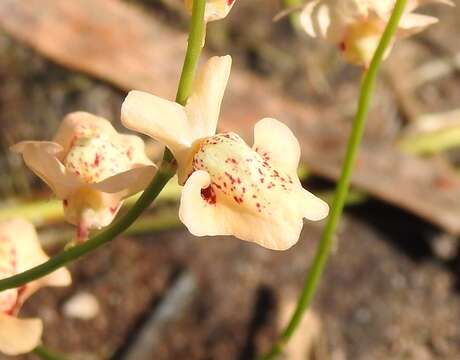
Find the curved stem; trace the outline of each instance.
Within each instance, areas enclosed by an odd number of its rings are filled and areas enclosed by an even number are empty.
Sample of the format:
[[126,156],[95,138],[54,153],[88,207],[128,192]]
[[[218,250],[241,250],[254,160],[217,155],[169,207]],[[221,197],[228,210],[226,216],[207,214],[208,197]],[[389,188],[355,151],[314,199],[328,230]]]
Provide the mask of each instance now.
[[31,281],[44,276],[90,252],[108,242],[126,230],[152,202],[158,195],[170,178],[174,175],[175,171],[174,167],[171,162],[164,161],[151,183],[146,189],[139,199],[127,213],[118,219],[109,227],[92,237],[82,244],[74,246],[61,252],[44,263],[19,274],[0,280],[0,291],[21,286]]
[[[176,164],[170,151],[166,150],[161,165],[152,181],[137,201],[125,215],[116,220],[113,224],[89,239],[84,243],[65,250],[55,256],[44,263],[19,274],[0,280],[0,291],[18,287],[44,276],[94,250],[107,243],[125,231],[157,197],[169,180],[175,174],[176,168]],[[194,0],[187,52],[185,58],[177,95],[177,102],[184,105],[191,90],[191,84],[194,77],[197,62],[202,50],[202,41],[205,29],[204,18],[205,0]]]
[[58,354],[52,352],[44,346],[42,345],[38,345],[33,351],[33,353],[39,357],[40,359],[47,360],[65,360],[65,358]]
[[311,267],[306,278],[302,292],[298,300],[297,306],[287,326],[283,331],[279,339],[273,346],[267,354],[260,358],[264,360],[274,359],[282,352],[284,347],[299,325],[303,315],[310,305],[315,294],[322,274],[324,270],[332,245],[337,226],[340,219],[348,192],[353,167],[359,146],[364,130],[370,103],[375,85],[376,76],[383,57],[397,29],[400,19],[403,14],[407,0],[397,0],[391,17],[386,27],[368,70],[365,74],[362,83],[357,113],[354,118],[345,158],[340,178],[337,186],[330,213]]

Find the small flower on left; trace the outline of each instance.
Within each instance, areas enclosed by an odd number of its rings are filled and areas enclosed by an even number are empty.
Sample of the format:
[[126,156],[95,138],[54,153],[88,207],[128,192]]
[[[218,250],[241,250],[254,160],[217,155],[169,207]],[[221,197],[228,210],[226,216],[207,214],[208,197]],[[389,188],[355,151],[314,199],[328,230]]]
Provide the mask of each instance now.
[[156,167],[145,154],[144,143],[139,137],[132,135],[125,135],[117,133],[108,120],[85,112],[75,112],[66,116],[52,142],[44,141],[23,141],[13,146],[12,150],[22,154],[25,162],[54,192],[63,202],[65,216],[67,221],[77,226],[77,241],[85,241],[91,229],[99,229],[110,224],[121,207],[123,199],[144,189],[153,178]]
[[[0,352],[9,355],[17,355],[32,351],[40,342],[43,326],[42,321],[37,318],[22,319],[17,317],[19,311],[26,299],[43,286],[68,286],[72,281],[69,273],[65,268],[61,268],[46,276],[15,289],[11,289],[0,292]],[[48,260],[48,256],[43,251],[40,246],[37,234],[32,224],[22,219],[14,219],[0,222],[0,280],[20,273],[38,265]]]

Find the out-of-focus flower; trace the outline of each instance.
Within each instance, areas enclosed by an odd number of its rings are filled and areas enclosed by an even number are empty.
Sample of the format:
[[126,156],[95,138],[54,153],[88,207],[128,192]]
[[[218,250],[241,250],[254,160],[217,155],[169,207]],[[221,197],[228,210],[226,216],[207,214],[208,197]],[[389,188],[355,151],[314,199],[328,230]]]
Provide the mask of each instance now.
[[[0,292],[0,352],[10,355],[16,355],[29,352],[39,344],[43,326],[41,320],[37,318],[20,319],[17,315],[24,301],[36,291],[45,286],[68,286],[72,281],[69,273],[64,267],[44,277],[26,284],[19,288],[11,289]],[[32,224],[22,219],[14,219],[0,222],[0,279],[6,278],[22,272],[45,262],[48,258],[41,248],[36,232]]]
[[[222,19],[226,17],[230,11],[236,1],[234,0],[207,0],[205,10],[205,22],[213,21]],[[193,6],[193,0],[185,0],[186,7],[190,13]]]
[[191,233],[198,236],[213,235],[233,235],[241,239],[254,242],[271,249],[282,250],[289,248],[298,241],[304,217],[311,220],[320,220],[328,215],[328,205],[320,199],[303,189],[296,173],[300,155],[300,146],[292,132],[281,122],[268,118],[259,121],[255,126],[253,148],[249,147],[237,134],[230,132],[215,135],[221,102],[230,72],[231,56],[211,58],[197,77],[192,92],[185,107],[144,92],[134,91],[129,93],[122,106],[122,122],[128,128],[146,134],[163,143],[172,151],[178,163],[179,183],[184,184],[179,213],[180,217]]
[[[307,3],[301,14],[301,23],[306,32],[311,36],[325,39],[330,42],[337,45],[347,61],[357,65],[368,66],[372,58],[391,15],[396,0],[314,0]],[[439,21],[435,17],[419,14],[413,12],[418,6],[428,3],[441,3],[454,6],[450,0],[409,0],[399,24],[399,28],[396,34],[396,39],[412,35]]]
[[46,182],[55,193],[58,198],[63,200],[64,210],[67,221],[77,226],[77,240],[82,241],[86,239],[91,229],[98,229],[111,223],[122,205],[122,200],[127,197],[144,189],[153,177],[156,167],[146,156],[144,150],[144,143],[138,136],[118,134],[108,120],[83,112],[74,112],[65,117],[52,142],[40,141],[23,141],[13,146],[12,150],[22,154],[25,162],[42,180]]

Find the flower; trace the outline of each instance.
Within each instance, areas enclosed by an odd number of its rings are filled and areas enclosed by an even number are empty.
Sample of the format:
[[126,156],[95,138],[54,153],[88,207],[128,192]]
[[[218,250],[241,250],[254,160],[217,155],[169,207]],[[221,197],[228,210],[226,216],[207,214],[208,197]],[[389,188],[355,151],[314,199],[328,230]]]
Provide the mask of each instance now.
[[146,134],[163,143],[172,151],[178,164],[178,175],[180,184],[184,184],[180,203],[179,216],[191,233],[197,236],[214,235],[233,235],[241,239],[254,242],[271,249],[284,250],[296,243],[303,225],[303,219],[320,220],[327,216],[329,205],[302,188],[296,173],[300,155],[300,146],[292,132],[281,122],[268,118],[259,121],[255,126],[253,148],[249,147],[236,133],[215,133],[223,95],[230,72],[231,56],[212,57],[197,76],[192,92],[185,107],[141,91],[130,91],[122,106],[122,122],[127,128]]
[[[395,4],[395,0],[314,0],[307,3],[300,16],[302,26],[309,35],[325,39],[338,47],[347,61],[353,64],[368,67],[391,15]],[[409,0],[404,13],[400,21],[398,30],[396,34],[396,39],[412,35],[439,21],[435,17],[413,13],[417,6],[432,2],[454,5],[450,0]]]
[[[65,268],[61,268],[46,276],[15,289],[10,289],[0,292],[0,352],[10,355],[16,355],[30,352],[39,344],[43,328],[42,321],[36,318],[19,319],[17,315],[25,300],[41,287],[48,286],[68,286],[72,281],[69,273]],[[6,278],[22,272],[49,260],[41,248],[36,232],[32,224],[22,219],[13,219],[0,222],[0,279]]]
[[[222,19],[226,17],[235,3],[235,0],[207,0],[205,10],[205,22],[213,21]],[[188,11],[191,12],[193,5],[193,0],[185,0],[185,4]]]
[[44,141],[23,141],[13,146],[12,150],[22,154],[25,162],[54,192],[58,198],[63,200],[64,213],[67,221],[77,226],[77,240],[82,241],[86,239],[91,229],[98,229],[111,223],[122,205],[123,199],[144,189],[152,179],[155,171],[155,166],[145,155],[143,142],[138,136],[118,134],[108,120],[85,112],[75,112],[66,116],[52,142]]

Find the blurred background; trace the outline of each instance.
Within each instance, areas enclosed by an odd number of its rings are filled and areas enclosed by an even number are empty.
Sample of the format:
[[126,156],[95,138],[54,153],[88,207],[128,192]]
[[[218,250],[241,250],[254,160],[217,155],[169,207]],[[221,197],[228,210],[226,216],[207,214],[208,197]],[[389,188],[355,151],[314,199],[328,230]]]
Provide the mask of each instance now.
[[[335,249],[314,304],[287,352],[285,359],[345,360],[350,359],[460,359],[460,151],[460,2],[457,7],[427,6],[420,11],[439,17],[441,22],[415,37],[398,42],[381,72],[344,217],[337,236]],[[172,184],[154,207],[123,236],[70,266],[74,281],[71,288],[41,290],[26,303],[21,315],[42,317],[45,324],[43,343],[73,359],[106,359],[129,360],[158,359],[250,359],[268,349],[292,311],[324,223],[306,223],[299,243],[287,252],[275,252],[228,237],[195,238],[176,219],[180,190]],[[60,250],[74,231],[63,222],[60,206],[47,187],[24,166],[21,159],[7,150],[10,145],[24,139],[50,140],[64,115],[80,109],[108,118],[120,130],[120,105],[127,90],[137,88],[173,99],[185,50],[188,18],[181,0],[1,0],[0,13],[0,219],[24,214],[38,226],[44,247],[50,255]],[[302,178],[306,187],[329,201],[340,169],[351,120],[356,107],[361,71],[345,63],[335,48],[293,29],[287,17],[273,23],[273,19],[283,8],[280,0],[238,1],[227,19],[208,25],[205,56],[231,54],[235,62],[223,106],[220,130],[235,130],[252,143],[252,125],[263,116],[275,117],[292,127],[302,145]],[[160,158],[159,145],[148,143],[152,158]]]

